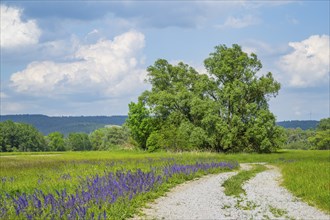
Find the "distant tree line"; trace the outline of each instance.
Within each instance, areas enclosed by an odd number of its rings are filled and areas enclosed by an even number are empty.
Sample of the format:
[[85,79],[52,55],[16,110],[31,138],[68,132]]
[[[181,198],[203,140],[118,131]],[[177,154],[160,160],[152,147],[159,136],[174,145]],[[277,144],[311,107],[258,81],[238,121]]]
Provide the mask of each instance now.
[[286,129],[286,140],[285,144],[282,148],[293,149],[313,149],[326,150],[330,150],[330,118],[325,118],[320,120],[320,121],[315,129],[302,130],[301,128],[292,128]]
[[277,125],[281,126],[285,128],[293,128],[291,129],[299,128],[303,130],[314,129],[315,129],[319,122],[320,121],[314,120],[291,120],[289,121],[283,121],[277,122]]
[[[89,134],[75,132],[65,136],[60,132],[53,132],[45,136],[41,133],[33,126],[28,124],[9,121],[0,122],[0,152],[14,152],[18,151],[22,152],[55,151],[88,151],[93,150],[97,151],[102,150],[107,150],[130,147],[134,144],[138,146],[138,143],[134,142],[131,137],[131,133],[129,129],[126,125],[122,126],[114,126],[106,127],[95,130]],[[326,118],[321,120],[316,129],[303,130],[300,128],[293,129],[291,128],[285,129],[285,143],[280,147],[288,149],[306,149],[330,150],[330,118]],[[181,148],[185,150],[190,150],[188,149]]]
[[126,120],[127,116],[57,116],[35,115],[1,115],[0,121],[7,121],[9,120],[14,122],[25,123],[30,124],[37,128],[39,131],[45,135],[47,135],[55,131],[62,132],[66,137],[70,133],[76,133],[78,132],[89,133],[97,129],[102,128],[106,125],[110,124],[113,125],[120,125],[124,124],[125,120]]
[[101,150],[109,150],[113,148],[124,147],[122,146],[128,145],[129,139],[129,133],[127,127],[113,126],[101,128],[94,131],[89,134],[85,133],[71,133],[66,137],[60,132],[53,132],[45,136],[37,130],[34,126],[23,123],[18,123],[11,121],[0,122],[0,152],[14,152],[18,151],[22,152],[41,151],[78,151]]

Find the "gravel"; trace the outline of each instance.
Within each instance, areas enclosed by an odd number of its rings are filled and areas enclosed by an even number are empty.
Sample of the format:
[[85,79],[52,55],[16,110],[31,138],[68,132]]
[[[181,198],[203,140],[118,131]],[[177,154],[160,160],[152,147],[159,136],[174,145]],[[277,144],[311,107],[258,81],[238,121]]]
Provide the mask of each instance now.
[[[236,172],[229,172],[206,176],[200,179],[182,184],[176,187],[167,194],[166,197],[162,197],[149,204],[149,207],[142,210],[143,216],[134,219],[318,219],[324,219],[329,220],[330,216],[302,202],[297,198],[292,195],[285,189],[278,184],[282,176],[276,167],[267,165],[269,169],[256,175],[243,186],[247,194],[239,197],[226,196],[223,191],[222,183],[227,179],[238,173]],[[251,166],[247,164],[241,164],[242,169],[249,169]]]

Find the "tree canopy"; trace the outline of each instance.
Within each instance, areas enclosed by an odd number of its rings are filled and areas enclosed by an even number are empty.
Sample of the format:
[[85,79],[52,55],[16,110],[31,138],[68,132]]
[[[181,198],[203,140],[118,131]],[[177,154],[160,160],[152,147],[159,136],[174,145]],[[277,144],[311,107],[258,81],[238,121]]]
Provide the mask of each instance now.
[[317,130],[323,130],[321,131],[330,130],[330,118],[323,118],[323,120],[322,118],[317,126]]
[[123,126],[111,126],[109,127],[101,128],[94,131],[89,135],[89,138],[91,142],[92,146],[92,150],[109,150],[113,147],[127,144],[127,143],[129,139],[129,132],[127,127]]
[[325,119],[321,119],[317,127],[316,133],[315,135],[308,138],[308,140],[311,144],[313,149],[325,150],[329,150],[330,148],[330,118],[323,118]]
[[151,150],[159,148],[178,150],[201,149],[209,149],[218,151],[235,152],[241,151],[270,152],[278,149],[283,140],[283,130],[275,125],[275,117],[269,110],[268,102],[270,98],[277,96],[281,84],[277,83],[270,72],[262,76],[256,75],[263,66],[255,54],[245,54],[239,45],[234,45],[230,48],[220,44],[210,56],[203,62],[208,73],[199,73],[193,68],[181,62],[174,66],[164,59],[160,59],[147,69],[148,73],[147,80],[151,85],[151,89],[142,93],[138,102],[130,104],[127,123],[131,130],[133,137],[141,147]]
[[46,147],[46,143],[42,134],[35,128],[31,125],[22,123],[15,123],[11,121],[0,122],[0,151],[4,152],[21,151],[43,151],[47,150]]
[[58,132],[53,132],[49,134],[48,134],[46,138],[46,139],[48,143],[48,147],[50,151],[65,151],[65,144],[64,135],[62,133]]
[[68,149],[68,150],[77,151],[87,151],[92,149],[92,145],[89,139],[89,138],[88,134],[84,133],[70,133],[67,138],[66,141],[66,145]]

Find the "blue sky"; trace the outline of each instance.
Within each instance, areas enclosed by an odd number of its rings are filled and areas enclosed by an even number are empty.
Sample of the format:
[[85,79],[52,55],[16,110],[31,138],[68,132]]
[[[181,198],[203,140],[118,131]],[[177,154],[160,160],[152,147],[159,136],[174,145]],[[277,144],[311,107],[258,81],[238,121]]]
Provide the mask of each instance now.
[[278,96],[270,100],[270,108],[279,120],[299,120],[329,118],[329,87],[330,51],[329,40],[329,1],[1,1],[1,114],[91,115],[127,115],[129,101],[136,101],[138,96],[150,86],[144,82],[147,67],[151,65],[159,58],[163,58],[174,64],[182,61],[205,73],[203,62],[213,50],[216,45],[224,44],[228,46],[239,44],[246,53],[256,52],[263,65],[260,75],[271,71],[282,87]]

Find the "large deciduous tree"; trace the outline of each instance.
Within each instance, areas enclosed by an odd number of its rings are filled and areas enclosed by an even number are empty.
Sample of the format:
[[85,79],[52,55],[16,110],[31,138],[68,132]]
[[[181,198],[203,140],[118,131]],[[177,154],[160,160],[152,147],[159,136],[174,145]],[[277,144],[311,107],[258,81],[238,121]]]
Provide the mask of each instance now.
[[[152,86],[151,91],[146,91],[140,96],[137,104],[131,102],[128,120],[128,125],[133,133],[133,138],[144,148],[163,148],[176,150],[203,149],[212,149],[217,151],[236,152],[241,151],[270,152],[275,150],[281,145],[283,131],[275,125],[275,117],[269,110],[268,102],[270,97],[276,97],[281,85],[275,81],[271,73],[261,76],[256,75],[263,66],[255,54],[249,55],[243,52],[240,46],[234,45],[230,48],[220,44],[215,50],[204,62],[208,74],[201,74],[191,67],[183,63],[172,65],[165,60],[157,60],[154,65],[149,67],[147,80]],[[140,140],[143,135],[143,141]]]

